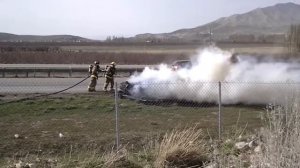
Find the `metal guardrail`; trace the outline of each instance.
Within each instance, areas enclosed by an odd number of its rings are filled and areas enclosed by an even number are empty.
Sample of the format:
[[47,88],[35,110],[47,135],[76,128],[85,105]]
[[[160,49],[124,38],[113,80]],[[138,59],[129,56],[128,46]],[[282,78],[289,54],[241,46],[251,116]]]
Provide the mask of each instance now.
[[[88,69],[87,68],[75,67],[54,67],[56,68],[50,67],[3,67],[1,68],[0,69],[0,73],[2,78],[11,77],[20,77],[20,74],[23,74],[23,77],[39,77],[36,75],[41,73],[46,74],[42,77],[53,77],[53,74],[59,74],[57,73],[64,74],[68,74],[63,76],[66,77],[73,77],[73,74],[76,73],[84,74],[83,76],[87,74],[88,73]],[[117,73],[127,73],[130,75],[137,72],[142,72],[144,68],[117,68]],[[31,76],[29,75],[32,74]]]

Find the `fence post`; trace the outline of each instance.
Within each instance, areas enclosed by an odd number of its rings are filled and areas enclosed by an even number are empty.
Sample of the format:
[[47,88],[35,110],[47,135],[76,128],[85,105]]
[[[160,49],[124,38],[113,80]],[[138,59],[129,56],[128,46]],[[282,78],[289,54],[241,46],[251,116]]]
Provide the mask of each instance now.
[[218,100],[219,109],[218,116],[218,132],[219,140],[221,140],[221,136],[222,122],[221,108],[222,104],[222,98],[221,100],[222,96],[222,88],[221,90],[222,85],[220,81],[218,83],[219,92],[218,90],[218,97],[219,95]]
[[118,90],[117,92],[118,85],[116,81],[115,83],[115,118],[116,116],[115,120],[116,124],[115,122],[116,136],[116,149],[118,153],[119,150],[119,118],[118,103]]
[[36,67],[34,67],[34,79],[36,76]]
[[5,68],[1,69],[3,70],[2,73],[2,77],[5,78]]
[[72,67],[70,65],[69,70],[69,77],[72,77]]
[[18,70],[16,68],[15,72],[15,76],[17,79],[18,75]]

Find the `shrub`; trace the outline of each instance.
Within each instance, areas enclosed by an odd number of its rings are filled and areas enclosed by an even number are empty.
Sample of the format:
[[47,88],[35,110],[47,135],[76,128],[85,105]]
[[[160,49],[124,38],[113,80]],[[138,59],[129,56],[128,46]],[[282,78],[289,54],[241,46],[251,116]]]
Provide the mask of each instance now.
[[201,166],[207,162],[208,162],[206,146],[202,138],[203,134],[201,130],[195,128],[197,127],[194,127],[183,130],[174,130],[170,133],[165,134],[160,144],[158,145],[157,150],[156,159],[154,165],[156,167],[182,167]]
[[296,102],[291,102],[283,107],[284,108],[279,107],[268,111],[267,119],[269,124],[267,128],[262,130],[261,132],[263,143],[263,149],[261,153],[253,157],[252,164],[256,167],[273,167],[271,168],[287,167],[292,168],[299,167],[300,163],[300,147],[299,143],[300,135],[300,118],[299,101],[293,100]]

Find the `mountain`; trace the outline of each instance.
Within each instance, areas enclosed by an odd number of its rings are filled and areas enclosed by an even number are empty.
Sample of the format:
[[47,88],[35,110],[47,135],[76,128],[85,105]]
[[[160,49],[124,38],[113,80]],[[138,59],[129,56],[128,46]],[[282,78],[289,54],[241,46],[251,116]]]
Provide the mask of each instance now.
[[140,34],[133,37],[136,39],[161,39],[176,40],[193,41],[201,39],[206,39],[206,40],[210,38],[210,30],[213,34],[213,38],[217,40],[221,40],[228,39],[235,35],[252,35],[257,36],[264,35],[279,34],[283,34],[287,32],[291,24],[300,24],[300,5],[293,3],[283,3],[272,6],[263,8],[259,8],[243,14],[236,14],[228,17],[224,17],[210,23],[204,25],[189,29],[181,29],[170,33],[154,34]]
[[6,33],[1,33],[0,31],[0,42],[89,42],[94,41],[89,39],[88,39],[77,36],[67,35],[52,35],[46,36],[28,35],[18,35]]

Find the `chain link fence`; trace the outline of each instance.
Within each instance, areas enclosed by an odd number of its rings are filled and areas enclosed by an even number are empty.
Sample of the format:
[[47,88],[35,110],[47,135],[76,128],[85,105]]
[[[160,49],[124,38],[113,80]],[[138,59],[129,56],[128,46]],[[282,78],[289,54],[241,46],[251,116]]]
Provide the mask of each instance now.
[[[225,134],[232,135],[228,132],[246,129],[257,129],[263,125],[262,120],[265,111],[276,107],[290,104],[299,94],[300,85],[296,83],[274,83],[228,82],[183,82],[168,83],[133,84],[128,92],[128,97],[134,100],[140,108],[137,113],[133,113],[127,114],[123,107],[124,112],[122,117],[127,118],[135,118],[129,124],[138,126],[142,124],[146,125],[157,132],[161,131],[163,126],[169,129],[178,127],[197,124],[201,128],[207,131],[211,135],[216,135],[220,139],[225,137]],[[121,101],[120,105],[126,106],[126,101]],[[140,113],[147,113],[141,117]],[[122,111],[122,107],[118,109]],[[124,123],[124,128],[126,128]]]
[[[115,143],[116,147],[126,144],[138,145],[143,141],[145,137],[151,137],[155,135],[161,135],[167,131],[176,128],[188,127],[194,125],[206,131],[209,136],[221,139],[226,137],[228,132],[232,131],[233,127],[244,130],[245,129],[254,130],[264,125],[261,119],[267,109],[287,104],[299,96],[300,84],[296,83],[265,83],[243,82],[191,82],[182,81],[174,83],[129,83],[124,81],[127,79],[116,79],[116,90],[109,92],[105,92],[101,91],[104,83],[104,79],[99,79],[97,86],[98,92],[87,93],[88,80],[73,88],[57,95],[46,96],[38,99],[26,100],[24,105],[14,104],[15,105],[25,107],[21,110],[17,109],[20,113],[27,108],[32,109],[37,108],[38,112],[32,113],[33,117],[38,114],[40,118],[51,114],[51,119],[42,127],[56,133],[63,131],[72,139],[82,141],[87,140],[91,141],[108,140],[102,138],[106,136],[110,138],[110,144]],[[79,81],[79,79],[73,78],[17,78],[0,78],[0,92],[1,98],[0,105],[3,115],[12,108],[5,102],[17,100],[21,98],[31,97],[31,94],[40,95],[51,93],[64,89]],[[67,126],[58,130],[53,130],[51,125]],[[6,123],[2,121],[2,127]],[[35,131],[42,131],[39,128]],[[11,134],[18,129],[14,129]]]
[[[240,82],[187,82],[183,81],[174,83],[142,83],[131,84],[127,83],[125,87],[121,87],[121,100],[118,99],[120,128],[119,132],[129,132],[134,128],[139,132],[143,133],[146,131],[139,125],[146,125],[147,128],[157,133],[179,127],[191,126],[196,124],[202,129],[206,130],[209,135],[216,137],[220,139],[239,129],[239,131],[259,129],[263,124],[262,119],[266,110],[279,106],[286,105],[292,102],[299,94],[300,85],[297,83],[262,83]],[[131,119],[128,123],[124,122],[127,119]],[[134,110],[127,107],[134,106]]]

